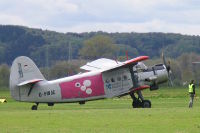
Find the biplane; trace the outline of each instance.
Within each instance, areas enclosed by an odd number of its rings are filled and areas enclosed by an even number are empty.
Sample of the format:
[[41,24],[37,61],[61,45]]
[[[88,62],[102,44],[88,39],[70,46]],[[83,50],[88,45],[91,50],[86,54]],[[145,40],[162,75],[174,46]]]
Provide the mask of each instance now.
[[33,61],[29,58],[24,56],[20,56],[14,60],[11,67],[10,80],[10,89],[11,95],[15,100],[25,102],[30,102],[35,103],[31,109],[33,110],[37,110],[39,103],[45,103],[49,105],[47,106],[52,106],[56,103],[72,103],[76,102],[80,104],[84,104],[89,101],[108,98],[119,97],[130,95],[133,101],[131,106],[134,108],[151,108],[151,100],[145,100],[142,94],[143,89],[157,90],[159,87],[158,85],[168,81],[170,75],[170,66],[167,65],[163,55],[164,64],[159,64],[149,67],[147,67],[142,61],[148,60],[149,56],[141,56],[122,62],[104,58],[98,59],[94,61],[90,62],[79,68],[87,71],[75,75],[50,81],[46,80],[38,68]]

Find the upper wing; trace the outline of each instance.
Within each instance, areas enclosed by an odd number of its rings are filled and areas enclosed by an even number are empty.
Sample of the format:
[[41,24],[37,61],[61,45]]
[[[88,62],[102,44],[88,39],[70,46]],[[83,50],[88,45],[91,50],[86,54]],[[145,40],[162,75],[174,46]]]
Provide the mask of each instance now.
[[146,60],[150,57],[146,56],[140,56],[135,58],[134,58],[130,60],[128,60],[124,62],[115,61],[110,59],[103,58],[90,62],[85,65],[79,68],[89,71],[93,71],[98,70],[104,71],[113,69],[124,66],[128,66],[141,61]]
[[117,66],[118,64],[122,64],[122,62],[115,61],[110,59],[103,58],[99,58],[101,59],[98,59],[94,61],[90,62],[85,65],[79,68],[81,68],[81,69],[89,71],[100,70],[111,68]]

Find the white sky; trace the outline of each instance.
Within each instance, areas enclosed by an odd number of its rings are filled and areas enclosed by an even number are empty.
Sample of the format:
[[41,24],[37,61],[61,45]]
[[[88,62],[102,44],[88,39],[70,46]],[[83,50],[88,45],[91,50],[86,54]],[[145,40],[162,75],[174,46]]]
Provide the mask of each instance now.
[[200,0],[0,0],[0,24],[4,24],[21,25],[30,27],[35,28],[39,28],[57,31],[60,32],[86,32],[95,31],[118,32],[162,32],[179,33],[191,35],[200,35]]

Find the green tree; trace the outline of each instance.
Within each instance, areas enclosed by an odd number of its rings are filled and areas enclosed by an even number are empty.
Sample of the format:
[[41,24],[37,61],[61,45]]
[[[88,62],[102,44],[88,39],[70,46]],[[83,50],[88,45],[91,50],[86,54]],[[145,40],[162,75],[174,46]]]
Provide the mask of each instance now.
[[191,62],[195,62],[200,61],[200,56],[198,54],[192,53],[185,53],[183,54],[177,58],[177,60],[179,64],[182,76],[182,82],[190,82],[191,79],[195,79],[198,84],[200,80],[200,71],[199,73],[200,64],[194,64]]
[[9,68],[7,64],[4,64],[0,65],[0,86],[3,87],[8,87],[9,85],[9,78],[10,72]]
[[48,68],[42,68],[40,69],[44,75],[47,80],[55,79],[60,78],[61,78],[74,75],[80,72],[80,66],[84,65],[87,62],[83,60],[73,60],[71,61],[57,61],[54,65],[47,69]]
[[84,40],[84,44],[83,46],[80,50],[79,52],[82,58],[88,59],[92,60],[90,59],[95,59],[103,57],[112,58],[114,58],[116,54],[117,48],[117,47],[114,43],[113,45],[113,41],[110,37],[103,35],[99,35],[95,36],[85,41]]

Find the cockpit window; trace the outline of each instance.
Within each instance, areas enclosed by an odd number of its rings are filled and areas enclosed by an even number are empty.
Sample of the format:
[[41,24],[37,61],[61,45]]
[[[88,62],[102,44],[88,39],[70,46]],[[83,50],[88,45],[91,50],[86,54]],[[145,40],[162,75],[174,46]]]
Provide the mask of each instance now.
[[163,65],[156,65],[155,67],[154,65],[154,70],[160,70],[165,69]]
[[150,67],[146,70],[144,71],[147,72],[158,70],[162,70],[165,69],[164,65],[163,64],[159,64],[157,65],[156,65],[152,67]]
[[142,62],[138,62],[138,64],[133,67],[133,71],[140,71],[147,70],[149,68]]
[[128,79],[126,74],[125,76],[124,74],[123,79],[123,80],[127,80]]

